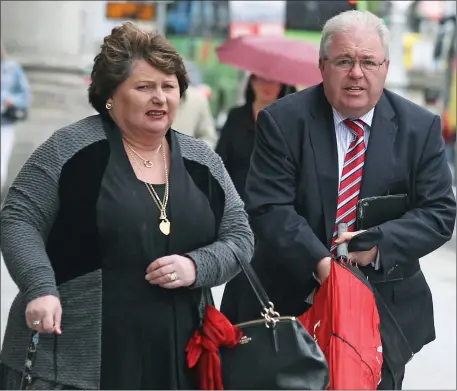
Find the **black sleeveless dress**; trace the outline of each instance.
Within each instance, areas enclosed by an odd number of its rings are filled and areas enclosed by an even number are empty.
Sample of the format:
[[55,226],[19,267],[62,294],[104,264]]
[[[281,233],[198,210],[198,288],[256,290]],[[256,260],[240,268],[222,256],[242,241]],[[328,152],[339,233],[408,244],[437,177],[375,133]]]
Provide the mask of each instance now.
[[[137,179],[123,147],[119,131],[113,123],[108,132],[111,154],[100,189],[97,212],[103,258],[102,330],[101,389],[196,389],[195,372],[187,367],[185,352],[187,343],[200,322],[198,307],[201,291],[187,288],[167,289],[149,283],[145,280],[146,269],[155,259],[174,253],[169,243],[170,237],[162,234],[159,229],[159,210],[143,182]],[[189,245],[196,248],[207,242],[211,242],[215,234],[214,216],[204,194],[188,179],[182,185],[182,191],[186,191],[186,205],[171,205],[174,215],[181,213],[179,208],[187,208],[182,211],[192,209],[190,218],[200,218],[201,238]],[[175,227],[171,215],[171,229],[177,240],[187,234],[185,223]],[[176,178],[187,178],[187,174],[173,175],[177,170],[172,160],[169,180]],[[163,199],[164,185],[155,185],[156,192]],[[181,185],[174,184],[173,189],[179,189]],[[170,193],[170,203],[174,200]]]

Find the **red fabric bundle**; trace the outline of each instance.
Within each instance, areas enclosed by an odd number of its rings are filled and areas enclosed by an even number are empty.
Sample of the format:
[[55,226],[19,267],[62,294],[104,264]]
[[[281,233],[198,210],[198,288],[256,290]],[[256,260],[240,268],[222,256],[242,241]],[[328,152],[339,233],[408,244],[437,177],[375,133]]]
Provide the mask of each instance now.
[[209,305],[206,308],[206,312],[201,329],[196,331],[189,342],[186,350],[187,354],[187,363],[190,368],[196,366],[197,368],[200,389],[205,390],[223,390],[220,359],[218,353],[220,346],[231,348],[237,345],[242,335],[242,331],[232,325],[226,317],[214,307]]

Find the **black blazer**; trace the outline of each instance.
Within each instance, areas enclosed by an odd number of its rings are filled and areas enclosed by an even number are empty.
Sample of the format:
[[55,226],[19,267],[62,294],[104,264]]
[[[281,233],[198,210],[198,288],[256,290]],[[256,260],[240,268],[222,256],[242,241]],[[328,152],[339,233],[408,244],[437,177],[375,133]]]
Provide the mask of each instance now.
[[[330,255],[329,251],[336,214],[338,186],[338,168],[337,147],[332,110],[321,84],[282,98],[262,111],[257,118],[256,140],[246,187],[246,206],[257,241],[255,253],[252,263],[280,315],[300,315],[307,307],[305,300],[316,284],[312,274],[319,260]],[[382,273],[386,275],[394,270],[401,270],[402,281],[378,283],[377,288],[403,329],[414,352],[435,338],[431,292],[419,266],[418,259],[437,249],[452,237],[456,211],[455,199],[451,186],[451,174],[445,158],[444,143],[441,133],[440,118],[388,90],[384,90],[382,97],[376,106],[366,156],[360,197],[408,193],[411,208],[402,218],[379,226],[384,236],[379,246]],[[259,317],[260,307],[247,286],[244,276],[239,275],[227,285],[221,309],[235,322]],[[367,273],[374,273],[369,265]]]

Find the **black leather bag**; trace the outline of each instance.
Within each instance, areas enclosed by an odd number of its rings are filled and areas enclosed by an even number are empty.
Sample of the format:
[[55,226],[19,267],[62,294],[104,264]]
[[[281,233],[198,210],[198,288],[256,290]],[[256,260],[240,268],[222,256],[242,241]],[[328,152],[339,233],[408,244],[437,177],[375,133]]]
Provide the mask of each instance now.
[[[311,390],[326,389],[329,383],[329,374],[328,365],[323,353],[313,338],[295,317],[281,316],[274,310],[274,305],[270,302],[251,265],[237,256],[238,261],[258,299],[263,310],[259,319],[235,325],[243,331],[243,336],[239,344],[233,348],[221,348],[220,353],[222,372],[222,380],[225,389],[266,389]],[[236,256],[238,250],[229,245]]]

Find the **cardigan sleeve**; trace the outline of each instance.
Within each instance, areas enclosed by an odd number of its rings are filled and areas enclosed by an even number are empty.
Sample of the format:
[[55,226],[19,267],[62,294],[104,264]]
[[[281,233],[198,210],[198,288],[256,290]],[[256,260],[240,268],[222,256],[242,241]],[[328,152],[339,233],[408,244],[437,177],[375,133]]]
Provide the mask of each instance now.
[[57,139],[59,134],[55,133],[33,152],[20,171],[10,188],[2,209],[1,224],[1,248],[5,264],[13,280],[23,295],[26,303],[44,295],[53,295],[58,297],[58,293],[53,268],[46,252],[45,243],[59,208],[58,184],[61,168]]
[[241,270],[232,248],[238,249],[237,255],[244,258],[248,262],[250,262],[253,254],[254,244],[254,239],[252,231],[249,224],[247,215],[244,209],[244,205],[233,184],[224,166],[220,157],[213,151],[206,152],[211,156],[208,163],[210,170],[223,189],[225,196],[225,203],[217,240],[213,243],[209,245],[195,250],[187,254],[196,264],[197,275],[194,287],[203,287],[208,288],[217,286],[227,282],[232,278]]

